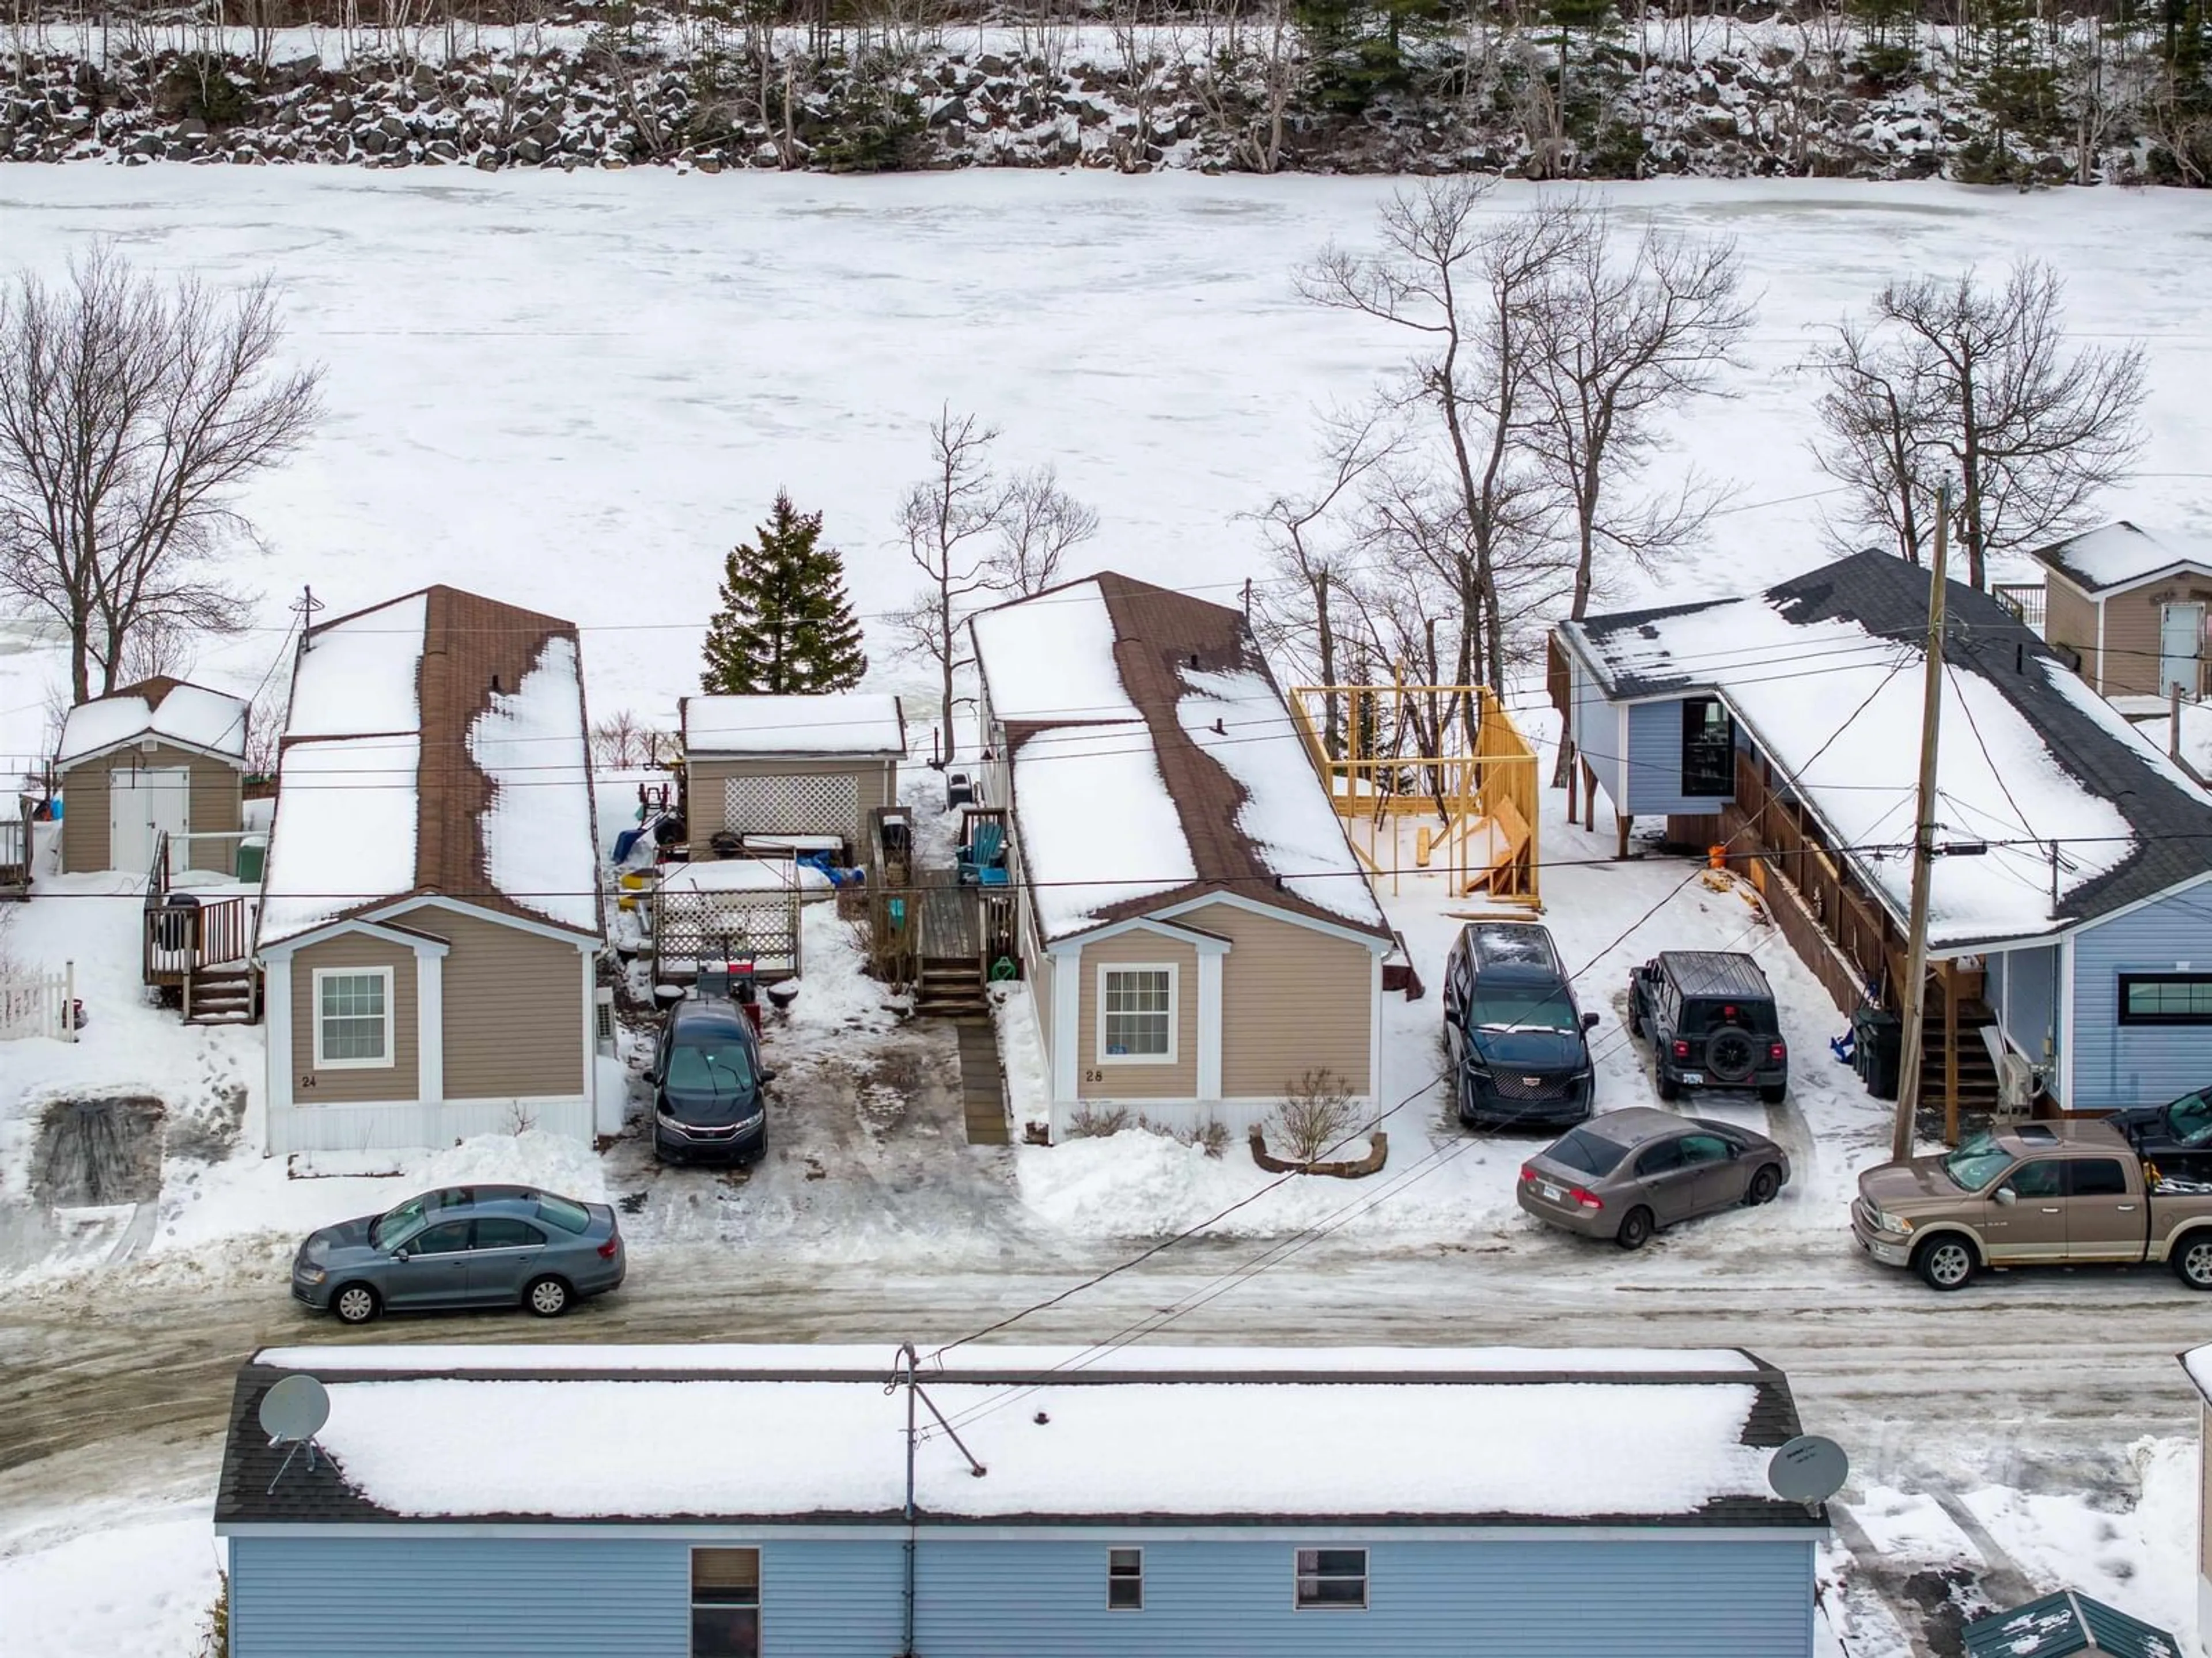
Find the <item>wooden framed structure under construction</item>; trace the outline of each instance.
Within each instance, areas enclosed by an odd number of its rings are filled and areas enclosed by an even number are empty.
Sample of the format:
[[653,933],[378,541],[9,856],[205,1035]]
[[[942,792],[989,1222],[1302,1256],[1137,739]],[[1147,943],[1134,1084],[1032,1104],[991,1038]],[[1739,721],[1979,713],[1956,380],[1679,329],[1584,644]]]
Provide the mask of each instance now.
[[1449,878],[1455,896],[1482,893],[1498,902],[1540,909],[1539,835],[1540,785],[1536,752],[1488,687],[1393,683],[1297,687],[1289,696],[1293,720],[1356,854],[1375,879],[1436,874]]

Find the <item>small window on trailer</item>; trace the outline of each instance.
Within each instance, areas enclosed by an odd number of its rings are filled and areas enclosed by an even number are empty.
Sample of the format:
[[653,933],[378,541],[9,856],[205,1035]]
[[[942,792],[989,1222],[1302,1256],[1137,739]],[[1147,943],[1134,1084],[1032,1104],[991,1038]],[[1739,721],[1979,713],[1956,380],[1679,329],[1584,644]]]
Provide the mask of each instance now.
[[2124,1025],[2212,1025],[2212,973],[2176,971],[2162,973],[2122,973],[2118,981],[2118,1023]]
[[760,1649],[760,1551],[750,1547],[700,1547],[691,1551],[690,1658],[758,1658]]
[[1108,1550],[1107,1585],[1107,1605],[1109,1611],[1141,1611],[1143,1607],[1143,1550],[1139,1547],[1114,1547]]
[[1319,1548],[1297,1550],[1295,1603],[1297,1610],[1364,1610],[1368,1603],[1368,1552],[1364,1548]]
[[313,1065],[316,1069],[391,1067],[394,1063],[394,969],[386,966],[363,969],[313,969],[311,981],[313,998]]

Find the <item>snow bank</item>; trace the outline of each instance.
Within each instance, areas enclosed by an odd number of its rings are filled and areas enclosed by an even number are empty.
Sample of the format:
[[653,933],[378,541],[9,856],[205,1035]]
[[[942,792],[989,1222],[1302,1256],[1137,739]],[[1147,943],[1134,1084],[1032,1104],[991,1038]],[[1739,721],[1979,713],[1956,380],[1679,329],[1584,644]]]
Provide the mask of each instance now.
[[479,827],[490,886],[524,908],[563,926],[597,933],[600,925],[589,769],[577,648],[574,639],[558,634],[546,640],[514,694],[495,694],[467,732],[467,749],[491,784],[492,798]]
[[1176,718],[1188,737],[1234,779],[1245,797],[1236,818],[1237,829],[1255,846],[1262,865],[1284,879],[1285,889],[1316,905],[1362,924],[1381,926],[1382,914],[1278,692],[1262,676],[1252,671],[1206,672],[1185,669],[1182,677],[1193,691],[1177,701]]
[[[1008,1410],[1003,1389],[950,1379],[931,1389],[938,1408],[963,1423],[962,1437],[990,1473],[979,1480],[944,1447],[924,1453],[918,1499],[939,1516],[1146,1514],[1684,1516],[1719,1497],[1765,1497],[1767,1451],[1739,1443],[1758,1392],[1738,1382],[1626,1385],[1595,1381],[1547,1385],[1194,1382],[1041,1387]],[[398,1380],[333,1382],[323,1443],[368,1499],[404,1515],[526,1514],[562,1517],[890,1513],[902,1503],[903,1402],[872,1376],[852,1382]],[[661,1424],[689,1418],[744,1422],[744,1435],[670,1437]],[[1291,1454],[1316,1447],[1357,1448],[1356,1455]]]
[[1013,751],[1013,794],[1028,880],[1034,888],[1036,914],[1046,939],[1058,938],[1095,924],[1101,910],[1133,898],[1171,890],[1196,879],[1195,867],[1178,811],[1163,779],[1147,726],[1140,720],[1042,732],[1027,738]]
[[242,756],[246,744],[248,705],[241,699],[195,685],[177,684],[155,706],[138,695],[109,696],[76,706],[66,715],[56,762],[64,767],[77,759],[145,736],[167,738],[198,749],[231,756]]
[[850,693],[781,695],[694,695],[683,701],[684,744],[690,754],[788,755],[873,756],[903,756],[905,743],[899,698],[890,695]]
[[977,615],[970,623],[992,714],[1001,722],[1063,723],[1133,720],[1139,716],[1121,683],[1115,657],[1115,629],[1098,583],[1090,580]]
[[847,1037],[855,1029],[884,1030],[897,1023],[897,1016],[884,1003],[884,985],[866,975],[865,957],[854,925],[838,917],[832,905],[811,905],[800,911],[800,975],[796,999],[773,1029],[779,1058],[789,1045]]
[[421,723],[417,692],[419,666],[427,623],[427,595],[418,592],[329,624],[315,631],[297,661],[285,730],[289,738],[419,732]]
[[491,1134],[473,1137],[435,1153],[410,1169],[409,1190],[485,1183],[529,1186],[588,1202],[610,1202],[604,1163],[586,1143],[532,1128],[514,1135]]
[[280,767],[279,806],[270,839],[258,938],[264,945],[312,929],[363,903],[410,891],[416,884],[418,807],[416,781],[420,743],[416,736],[381,735],[295,743],[285,748]]
[[811,865],[802,865],[791,859],[740,857],[665,865],[659,890],[670,894],[691,893],[708,894],[752,891],[783,892],[796,884],[803,890],[829,890],[833,886],[827,876]]
[[214,1537],[207,1503],[195,1503],[118,1516],[106,1503],[88,1508],[76,1522],[89,1527],[56,1543],[0,1554],[0,1628],[10,1652],[45,1658],[124,1658],[127,1655],[185,1655],[198,1651],[217,1593],[223,1546]]

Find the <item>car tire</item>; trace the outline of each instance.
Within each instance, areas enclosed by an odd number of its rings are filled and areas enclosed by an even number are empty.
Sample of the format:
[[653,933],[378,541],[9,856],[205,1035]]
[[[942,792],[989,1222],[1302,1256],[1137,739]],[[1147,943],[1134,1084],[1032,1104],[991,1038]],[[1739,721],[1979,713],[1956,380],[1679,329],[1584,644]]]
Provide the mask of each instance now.
[[1786,1084],[1776,1084],[1761,1087],[1759,1090],[1759,1096],[1762,1103],[1771,1106],[1779,1105],[1784,1102],[1788,1092]]
[[1614,1240],[1619,1248],[1627,1251],[1639,1250],[1650,1240],[1655,1230],[1654,1217],[1648,1208],[1640,1206],[1631,1210],[1624,1218]]
[[353,1283],[342,1285],[332,1296],[330,1302],[331,1311],[343,1322],[350,1325],[362,1325],[374,1321],[381,1310],[380,1297],[367,1284]]
[[1739,1086],[1751,1079],[1758,1066],[1759,1052],[1750,1033],[1738,1025],[1724,1025],[1711,1032],[1705,1041],[1705,1068],[1710,1078],[1731,1086]]
[[2177,1275],[2191,1288],[2200,1291],[2212,1291],[2212,1231],[2197,1231],[2189,1235],[2179,1241],[2171,1259]]
[[1656,1072],[1656,1090],[1658,1098],[1663,1102],[1672,1102],[1680,1098],[1681,1086],[1680,1082],[1668,1074],[1662,1068]]
[[1923,1242],[1913,1253],[1911,1265],[1924,1283],[1936,1291],[1948,1292],[1964,1288],[1972,1278],[1979,1265],[1975,1247],[1964,1237],[1946,1234]]
[[1782,1182],[1778,1169],[1774,1164],[1765,1164],[1756,1170],[1748,1185],[1744,1201],[1747,1206],[1761,1206],[1773,1201],[1778,1193]]
[[1642,1039],[1645,1033],[1638,999],[1632,987],[1627,1007],[1627,1026],[1630,1035],[1633,1038]]
[[548,1319],[560,1316],[568,1309],[574,1298],[566,1281],[556,1277],[546,1275],[532,1281],[524,1291],[523,1304],[535,1315]]

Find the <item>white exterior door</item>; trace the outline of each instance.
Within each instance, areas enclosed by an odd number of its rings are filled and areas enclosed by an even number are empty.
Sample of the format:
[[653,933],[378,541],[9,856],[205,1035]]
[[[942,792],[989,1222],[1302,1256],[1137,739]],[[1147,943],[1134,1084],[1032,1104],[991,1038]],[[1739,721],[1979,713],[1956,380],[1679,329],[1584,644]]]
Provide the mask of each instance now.
[[2205,635],[2205,605],[2200,602],[2167,604],[2163,606],[2161,618],[2160,692],[2163,695],[2172,684],[2179,683],[2185,696],[2195,697],[2201,691],[2201,654]]
[[110,774],[110,837],[108,867],[136,872],[149,871],[158,835],[163,832],[179,836],[188,831],[190,769],[184,768],[113,769]]

